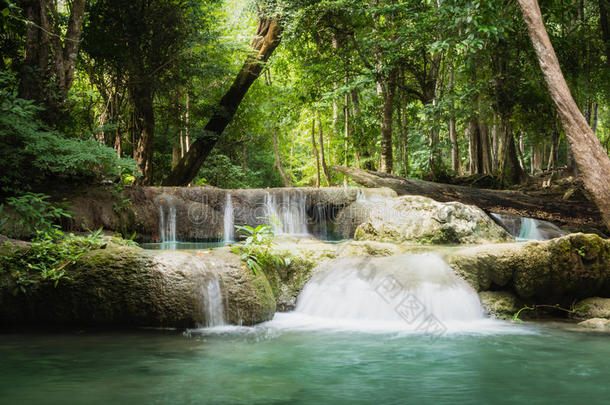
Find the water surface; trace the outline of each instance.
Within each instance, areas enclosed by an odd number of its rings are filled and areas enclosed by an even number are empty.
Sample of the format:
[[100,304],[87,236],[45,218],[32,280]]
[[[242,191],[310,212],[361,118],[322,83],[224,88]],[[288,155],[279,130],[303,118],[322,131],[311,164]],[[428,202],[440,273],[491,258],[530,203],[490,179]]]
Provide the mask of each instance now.
[[253,328],[226,327],[191,331],[190,333],[153,331],[120,332],[0,333],[0,397],[5,404],[109,404],[113,403],[150,404],[178,403],[211,404],[446,404],[454,403],[481,404],[495,403],[544,404],[580,403],[595,404],[607,403],[610,392],[610,342],[607,336],[575,332],[542,325],[519,326],[506,324],[471,331],[450,333],[433,341],[424,335],[387,332],[370,333],[329,328],[317,330],[285,327],[280,315],[279,320]]

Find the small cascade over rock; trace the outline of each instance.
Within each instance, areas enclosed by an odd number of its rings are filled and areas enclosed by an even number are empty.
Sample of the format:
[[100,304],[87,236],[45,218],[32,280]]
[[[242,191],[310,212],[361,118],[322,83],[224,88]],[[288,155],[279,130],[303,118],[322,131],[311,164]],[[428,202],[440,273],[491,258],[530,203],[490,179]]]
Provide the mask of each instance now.
[[170,249],[175,246],[177,242],[176,237],[176,208],[172,205],[171,201],[166,204],[159,204],[159,232],[161,243],[164,245],[163,248]]
[[519,241],[538,240],[548,240],[567,235],[564,231],[555,225],[546,221],[523,217],[501,214],[491,213],[491,216]]
[[363,326],[369,323],[389,322],[401,329],[416,329],[424,320],[434,319],[440,324],[452,322],[470,322],[484,319],[484,312],[476,292],[453,271],[438,255],[427,254],[410,254],[385,258],[349,258],[335,260],[315,274],[299,295],[295,313],[323,319],[342,321],[356,321]]
[[213,274],[211,279],[205,280],[203,288],[203,302],[205,314],[205,327],[213,327],[222,326],[226,324],[224,316],[224,309],[222,292],[220,282],[217,276]]
[[266,193],[264,201],[265,215],[271,226],[273,231],[276,235],[309,236],[306,198],[306,194],[296,191],[285,191],[278,195],[274,193]]
[[224,235],[223,239],[225,243],[231,243],[235,241],[234,236],[234,211],[231,197],[231,193],[227,193],[225,204],[223,219],[224,225]]

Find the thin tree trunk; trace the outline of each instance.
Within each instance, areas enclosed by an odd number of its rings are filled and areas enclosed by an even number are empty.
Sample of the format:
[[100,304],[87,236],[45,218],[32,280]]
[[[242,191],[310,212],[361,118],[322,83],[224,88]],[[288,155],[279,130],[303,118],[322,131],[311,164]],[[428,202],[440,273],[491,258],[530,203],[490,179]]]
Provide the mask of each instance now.
[[610,159],[578,108],[563,76],[560,66],[545,28],[537,0],[518,0],[535,50],[551,96],[556,106],[568,141],[570,145],[584,185],[598,207],[607,228],[610,229],[610,188],[608,180],[610,176]]
[[524,136],[522,132],[519,135],[518,149],[517,147],[517,149],[521,167],[524,172],[526,172],[526,164],[524,156]]
[[449,136],[451,144],[451,152],[452,170],[458,175],[463,175],[462,171],[461,164],[459,156],[459,149],[458,136],[456,130],[456,125],[453,99],[454,95],[454,76],[453,61],[452,63],[450,73],[450,82],[451,104],[450,110],[449,131]]
[[312,117],[311,139],[313,152],[316,162],[316,180],[315,187],[318,188],[320,187],[321,174],[320,163],[320,159],[318,149],[316,145],[315,132],[316,126],[316,122],[315,117]]
[[404,176],[408,177],[409,173],[409,169],[408,148],[409,144],[408,139],[408,132],[407,113],[406,102],[403,103],[405,104],[401,106],[401,133],[402,151],[402,155]]
[[188,153],[190,148],[190,135],[189,137],[190,131],[190,96],[187,88],[186,94],[185,111],[185,127],[184,132],[185,136],[184,140],[185,152]]
[[383,108],[381,134],[380,167],[380,172],[392,173],[393,169],[393,142],[392,138],[393,130],[392,126],[393,122],[394,98],[396,83],[396,76],[397,72],[394,69],[389,75],[384,85],[382,85]]
[[291,182],[289,178],[285,172],[281,160],[279,150],[278,139],[277,141],[276,127],[274,126],[272,130],[272,136],[273,144],[275,159],[275,163],[278,170],[283,180],[285,187],[292,187]]
[[244,141],[242,144],[242,168],[242,173],[244,173],[244,175],[247,171],[247,144],[245,140]]
[[190,146],[190,150],[162,183],[167,186],[173,186],[186,185],[195,178],[201,166],[212,150],[226,127],[232,120],[240,104],[250,87],[261,74],[266,63],[281,41],[282,26],[273,18],[260,17],[256,31],[256,36],[251,45],[253,52],[249,52],[245,62],[230,88],[220,101],[219,106],[205,127],[203,131],[213,135],[199,138]]
[[599,0],[600,20],[600,26],[602,34],[602,39],[604,43],[605,47],[606,55],[606,63],[610,68],[610,26],[609,22],[610,4],[610,0]]
[[[348,166],[349,139],[350,137],[349,113],[349,95],[347,92],[344,97],[344,166]],[[347,186],[347,177],[344,177],[344,186]]]
[[319,137],[320,153],[320,157],[324,175],[328,187],[331,185],[331,181],[325,156],[324,139],[322,122],[320,113],[318,112]]

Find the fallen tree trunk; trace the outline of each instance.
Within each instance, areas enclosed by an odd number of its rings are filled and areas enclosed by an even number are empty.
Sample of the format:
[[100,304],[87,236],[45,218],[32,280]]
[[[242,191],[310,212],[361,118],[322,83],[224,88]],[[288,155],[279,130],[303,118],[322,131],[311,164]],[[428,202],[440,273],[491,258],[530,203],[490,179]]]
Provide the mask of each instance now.
[[550,221],[572,228],[593,227],[605,231],[600,214],[594,203],[587,201],[570,201],[529,195],[519,191],[500,191],[437,183],[427,181],[403,178],[383,173],[339,166],[332,167],[352,179],[357,183],[367,187],[386,187],[394,190],[399,195],[419,195],[428,197],[441,202],[456,201],[467,204],[477,206],[487,212],[522,216]]

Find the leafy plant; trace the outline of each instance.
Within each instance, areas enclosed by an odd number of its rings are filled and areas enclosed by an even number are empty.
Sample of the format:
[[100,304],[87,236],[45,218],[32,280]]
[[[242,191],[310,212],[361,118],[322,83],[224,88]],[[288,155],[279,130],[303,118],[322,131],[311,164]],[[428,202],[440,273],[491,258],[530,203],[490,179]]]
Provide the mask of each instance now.
[[31,244],[26,249],[9,249],[7,254],[0,256],[0,267],[11,274],[16,284],[13,294],[26,293],[27,286],[35,282],[37,278],[53,281],[56,287],[60,280],[69,278],[67,271],[68,266],[76,261],[86,252],[103,246],[102,232],[101,228],[85,237],[69,234],[67,235],[58,229],[54,228],[48,232],[39,231]]
[[246,226],[235,226],[238,231],[245,240],[242,246],[237,246],[232,250],[237,254],[239,254],[242,260],[252,271],[257,276],[265,264],[270,264],[284,266],[289,266],[291,262],[290,258],[281,256],[279,252],[275,251],[273,241],[274,234],[269,225],[260,225],[256,227]]
[[[55,232],[58,227],[57,222],[63,218],[72,218],[72,214],[64,207],[52,204],[49,200],[50,196],[40,193],[32,193],[28,192],[19,196],[6,198],[7,204],[13,207],[17,215],[16,222],[13,226],[12,233],[17,236],[29,236],[37,234],[38,232],[47,233]],[[0,225],[5,225],[8,219],[4,218]]]
[[513,315],[512,320],[514,322],[524,322],[520,318],[521,312],[528,310],[534,311],[540,308],[544,308],[558,310],[570,314],[572,314],[576,312],[573,304],[571,308],[564,308],[557,304],[553,305],[543,304],[536,304],[529,306],[527,305],[523,307]]

